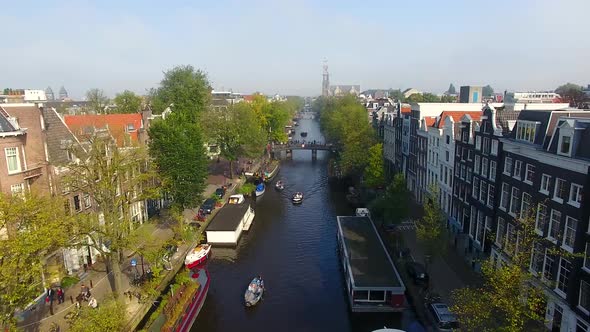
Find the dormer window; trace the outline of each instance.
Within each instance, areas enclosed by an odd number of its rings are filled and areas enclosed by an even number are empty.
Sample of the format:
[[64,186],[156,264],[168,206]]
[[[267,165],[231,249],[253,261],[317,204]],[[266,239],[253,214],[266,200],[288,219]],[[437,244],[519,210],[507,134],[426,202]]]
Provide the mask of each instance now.
[[131,123],[126,125],[128,126],[126,127],[127,131],[127,132],[131,132],[135,130],[134,124]]
[[536,132],[537,122],[531,121],[527,121],[519,120],[517,123],[516,135],[516,139],[518,140],[525,141],[530,143],[534,143]]
[[561,140],[559,148],[560,154],[570,155],[571,147],[571,137],[569,136],[564,136],[561,136]]

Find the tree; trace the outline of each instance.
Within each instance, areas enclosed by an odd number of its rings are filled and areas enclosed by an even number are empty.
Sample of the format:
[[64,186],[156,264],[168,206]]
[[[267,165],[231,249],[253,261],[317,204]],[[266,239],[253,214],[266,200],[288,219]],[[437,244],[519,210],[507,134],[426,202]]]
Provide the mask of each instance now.
[[411,95],[407,98],[406,97],[406,102],[411,103],[415,103],[424,102],[424,98],[422,94],[416,93]]
[[405,98],[402,91],[399,89],[390,89],[389,93],[389,97],[395,100],[395,101],[404,102],[405,100]]
[[421,96],[423,96],[424,102],[428,102],[433,103],[440,102],[440,97],[437,96],[437,95],[430,93],[425,93]]
[[[574,257],[578,254],[569,254],[550,243],[536,233],[535,229],[537,212],[534,207],[514,219],[515,231],[507,235],[503,248],[510,258],[510,262],[506,264],[498,264],[489,260],[482,262],[482,274],[484,281],[482,286],[459,289],[452,294],[452,310],[458,315],[459,323],[468,331],[521,331],[530,330],[532,326],[536,328],[543,325],[545,312],[544,304],[546,300],[539,280],[531,271],[533,264],[538,264],[539,257],[543,257],[546,248],[553,259],[561,256]],[[489,234],[493,239],[495,234]]]
[[75,332],[100,331],[125,331],[126,315],[125,305],[120,299],[108,298],[101,302],[97,308],[92,308],[84,305],[80,310],[80,315],[72,322],[69,330]]
[[562,85],[555,89],[555,93],[559,94],[564,101],[569,102],[571,106],[576,106],[585,99],[585,95],[583,91],[582,92],[582,87],[576,84],[571,83],[567,83]]
[[457,102],[457,97],[453,95],[443,95],[440,101],[444,103],[452,103]]
[[124,249],[135,249],[135,245],[131,240],[131,234],[137,223],[131,217],[130,209],[132,205],[149,198],[157,197],[157,191],[147,186],[154,178],[154,173],[145,168],[148,158],[146,150],[140,147],[119,149],[109,135],[97,135],[89,138],[85,152],[77,150],[72,153],[80,158],[80,162],[67,164],[63,180],[64,186],[74,191],[88,193],[94,202],[94,214],[77,214],[74,246],[87,244],[97,250],[105,260],[108,271],[112,272],[111,283],[112,291],[118,294],[123,293],[121,266]]
[[430,257],[443,254],[446,249],[446,237],[445,218],[439,203],[439,199],[438,188],[433,186],[429,188],[430,193],[426,196],[424,205],[424,216],[416,222],[416,234],[417,238],[425,249],[425,254]]
[[230,161],[230,177],[233,176],[233,164],[238,158],[243,157],[253,158],[259,156],[262,152],[264,148],[266,136],[258,122],[256,115],[250,104],[240,103],[235,105],[231,105],[227,110],[217,109],[209,109],[202,116],[203,126],[208,137],[219,145],[221,156]]
[[391,224],[398,223],[408,217],[409,209],[410,200],[409,202],[410,193],[407,188],[406,181],[402,173],[397,173],[393,178],[391,182],[387,187],[384,195],[376,199],[371,205],[372,214],[382,218],[383,224]]
[[483,97],[490,97],[494,95],[494,91],[492,87],[489,85],[487,85],[482,88],[482,93]]
[[158,88],[152,91],[154,108],[160,111],[169,106],[173,112],[164,119],[154,122],[149,129],[150,142],[149,151],[161,176],[163,188],[171,194],[178,207],[192,207],[198,204],[205,186],[205,180],[208,172],[207,167],[206,146],[201,127],[200,116],[209,107],[210,93],[209,83],[204,73],[195,69],[191,66],[180,66],[167,71]]
[[173,104],[173,110],[184,112],[191,117],[190,121],[196,123],[198,115],[204,111],[205,107],[209,105],[210,97],[210,86],[206,74],[200,70],[196,70],[190,65],[178,66],[165,72],[159,87],[151,90],[151,102],[155,113],[160,113]]
[[455,86],[451,83],[447,91],[447,94],[452,95],[453,95],[457,94]]
[[40,279],[44,272],[44,261],[45,256],[67,244],[73,223],[71,218],[65,215],[62,199],[32,194],[8,196],[0,193],[0,233],[3,237],[0,241],[0,326],[15,326],[14,314],[16,310],[23,309],[33,301],[50,284],[42,284]]
[[382,185],[385,181],[384,174],[383,147],[382,142],[374,145],[370,148],[368,152],[369,156],[368,157],[369,161],[364,173],[367,186],[372,187],[377,187]]
[[114,102],[116,106],[116,113],[136,113],[140,111],[142,104],[142,98],[131,91],[126,90],[121,93],[117,94],[115,98],[114,97]]
[[105,112],[105,110],[109,102],[109,98],[106,95],[103,90],[94,88],[87,91],[86,94],[86,99],[88,103],[88,108],[93,112],[97,114],[101,114]]

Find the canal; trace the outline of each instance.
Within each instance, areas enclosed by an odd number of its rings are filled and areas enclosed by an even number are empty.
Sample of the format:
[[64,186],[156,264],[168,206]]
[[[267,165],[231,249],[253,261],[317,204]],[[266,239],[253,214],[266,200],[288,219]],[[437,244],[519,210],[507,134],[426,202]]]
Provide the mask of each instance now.
[[[293,160],[283,160],[279,174],[275,179],[281,179],[287,184],[283,192],[274,190],[274,182],[256,202],[256,216],[250,232],[243,235],[237,248],[213,248],[213,257],[208,266],[212,281],[207,299],[191,331],[207,332],[220,331],[370,331],[383,327],[402,328],[409,323],[413,316],[411,312],[382,314],[351,314],[348,307],[343,278],[338,256],[336,215],[353,215],[353,210],[345,202],[344,193],[335,191],[330,188],[327,177],[327,165],[328,153],[319,151],[317,161],[312,161],[311,151],[294,151]],[[243,301],[243,294],[250,280],[259,273],[264,278],[267,289],[263,301],[255,307],[245,308]],[[307,140],[323,141],[318,122],[310,119],[301,119],[293,139],[301,139],[300,131],[308,132]],[[305,196],[303,204],[296,206],[289,201],[292,193],[301,190]]]

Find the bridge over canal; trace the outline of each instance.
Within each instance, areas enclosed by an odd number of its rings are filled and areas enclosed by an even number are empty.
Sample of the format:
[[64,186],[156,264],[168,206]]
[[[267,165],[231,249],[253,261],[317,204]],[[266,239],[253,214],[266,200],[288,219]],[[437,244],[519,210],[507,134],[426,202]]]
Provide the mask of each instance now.
[[285,154],[286,158],[291,158],[293,150],[306,150],[311,151],[312,159],[317,159],[317,151],[327,151],[336,152],[339,150],[338,147],[330,143],[304,142],[299,143],[273,144],[270,149],[272,154],[276,157],[278,157]]

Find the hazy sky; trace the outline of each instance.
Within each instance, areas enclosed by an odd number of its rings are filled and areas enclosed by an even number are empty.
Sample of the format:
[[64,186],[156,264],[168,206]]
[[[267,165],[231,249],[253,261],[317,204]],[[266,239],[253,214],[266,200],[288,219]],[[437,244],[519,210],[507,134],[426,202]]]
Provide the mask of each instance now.
[[322,59],[328,59],[332,84],[360,84],[362,89],[415,87],[424,91],[443,92],[452,81],[456,86],[469,84],[480,85],[490,84],[497,90],[531,90],[552,89],[564,82],[590,84],[590,27],[588,19],[590,0],[430,1],[267,0],[149,1],[115,0],[87,1],[1,1],[0,88],[45,88],[50,85],[56,93],[63,84],[73,97],[82,97],[87,89],[97,87],[105,90],[110,97],[126,88],[142,94],[161,80],[163,71],[181,64],[190,64],[207,72],[214,88],[249,93],[255,91],[286,94],[317,95],[321,92]]

